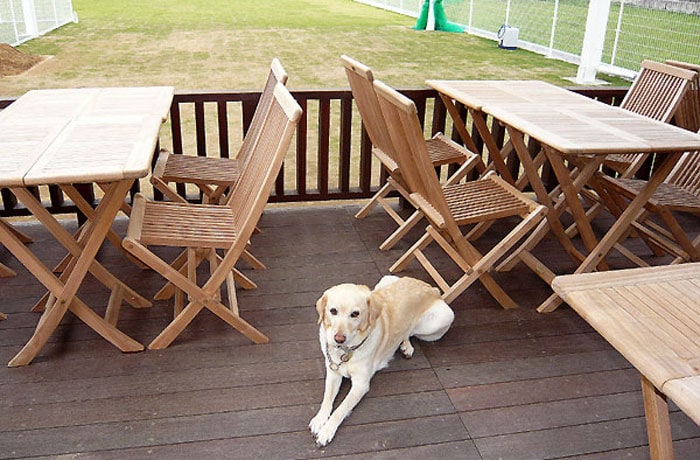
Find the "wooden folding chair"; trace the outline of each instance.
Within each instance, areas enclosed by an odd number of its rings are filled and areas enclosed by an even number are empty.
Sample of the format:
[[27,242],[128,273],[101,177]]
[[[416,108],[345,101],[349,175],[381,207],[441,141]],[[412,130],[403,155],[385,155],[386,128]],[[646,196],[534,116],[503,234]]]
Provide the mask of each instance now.
[[250,125],[237,155],[233,158],[223,158],[173,154],[165,150],[160,152],[150,179],[152,185],[169,199],[175,202],[186,202],[185,198],[180,195],[168,185],[171,183],[180,184],[195,184],[203,194],[203,203],[219,203],[223,201],[225,192],[231,188],[235,183],[250,155],[251,149],[260,133],[264,117],[272,102],[274,89],[278,82],[285,85],[289,77],[278,59],[273,58],[266,81]]
[[[644,60],[641,64],[639,73],[621,103],[621,108],[664,122],[670,122],[678,113],[683,123],[692,123],[687,119],[691,116],[687,111],[691,109],[687,96],[693,85],[697,86],[698,73],[688,68],[684,68],[679,65],[673,65],[648,60]],[[629,154],[609,154],[603,161],[603,171],[612,173],[622,178],[633,178],[647,160],[650,154],[630,153]],[[600,181],[603,173],[594,175],[590,183],[590,188],[583,188],[582,195],[592,204],[587,212],[590,221],[594,218],[603,210],[603,206],[610,208],[616,206],[606,197]],[[566,232],[571,236],[575,235],[576,230],[575,226],[571,226]],[[624,254],[631,256],[630,252]]]
[[689,89],[680,104],[675,115],[675,124],[681,127],[694,132],[700,130],[700,65],[667,59],[666,64],[696,72],[696,77],[691,83]]
[[[343,54],[341,59],[364,126],[373,145],[372,153],[377,157],[388,173],[387,181],[355,216],[357,219],[366,217],[373,208],[380,205],[399,226],[379,247],[383,250],[391,249],[423,216],[418,207],[412,203],[393,152],[386,125],[373,86],[374,77],[371,68]],[[475,168],[481,174],[486,168],[480,156],[459,145],[441,133],[437,133],[432,138],[425,140],[432,167],[437,168],[444,165],[462,165],[459,169],[449,177],[448,183],[456,183]],[[397,192],[407,201],[417,209],[409,218],[404,220],[393,208],[386,198],[393,191]]]
[[[186,202],[185,198],[178,194],[169,184],[195,184],[202,194],[202,202],[207,203],[219,203],[225,201],[225,193],[233,187],[250,155],[250,151],[260,133],[264,115],[272,102],[273,91],[277,83],[285,85],[288,79],[288,75],[278,59],[273,58],[263,90],[248,130],[237,154],[234,158],[223,158],[174,154],[162,149],[159,155],[150,178],[151,184],[165,196],[175,202]],[[246,249],[242,258],[254,269],[264,269],[265,265]]]
[[[413,203],[417,205],[429,222],[426,232],[391,268],[392,272],[402,271],[410,260],[416,258],[442,290],[444,299],[449,303],[478,279],[504,309],[517,306],[516,302],[506,294],[489,273],[496,262],[545,217],[546,207],[536,203],[492,172],[477,180],[442,186],[432,170],[426,142],[423,136],[415,105],[412,101],[380,81],[375,81],[374,85],[400,169]],[[522,219],[505,237],[485,254],[481,254],[469,241],[471,233],[463,234],[459,226],[475,225],[474,230],[481,224],[516,216]],[[423,251],[432,241],[436,242],[464,273],[456,282],[450,285],[429,260]]]
[[[242,254],[262,213],[289,146],[302,110],[285,87],[279,83],[274,89],[272,102],[263,116],[259,135],[251,147],[250,157],[224,204],[195,204],[149,201],[137,194],[123,246],[130,252],[163,276],[184,293],[188,299],[187,305],[177,313],[174,319],[150,344],[148,348],[157,349],[167,347],[203,308],[207,308],[227,323],[256,343],[266,343],[268,338],[239,316],[231,274],[233,267]],[[148,246],[170,246],[186,248],[187,262],[181,269],[175,268],[150,250]],[[210,262],[211,274],[201,287],[197,283],[196,268],[204,259]],[[226,281],[229,307],[224,306],[220,298],[221,287]],[[217,255],[216,249],[225,251],[222,258]]]
[[[700,216],[700,151],[685,153],[666,179],[659,187],[645,205],[646,215],[641,216],[633,225],[639,234],[649,242],[652,249],[659,249],[675,256],[674,263],[692,261],[700,261],[700,234],[693,241],[676,219],[675,213],[687,213]],[[646,181],[633,179],[605,177],[603,183],[608,195],[616,204],[611,210],[618,215],[625,209],[626,203],[636,197]],[[661,225],[649,218],[649,214],[656,215],[661,220]]]
[[[625,109],[664,122],[670,122],[684,100],[686,93],[697,78],[697,72],[676,66],[648,60],[644,60],[641,65],[639,73],[619,106]],[[623,178],[632,178],[643,165],[648,155],[632,153],[621,155],[622,154],[608,155],[604,161],[603,165],[615,171]]]

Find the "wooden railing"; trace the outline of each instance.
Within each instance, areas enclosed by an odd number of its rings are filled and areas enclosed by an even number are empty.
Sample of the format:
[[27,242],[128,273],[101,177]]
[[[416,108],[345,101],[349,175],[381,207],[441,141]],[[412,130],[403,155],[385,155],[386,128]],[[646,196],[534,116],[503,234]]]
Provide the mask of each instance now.
[[[348,89],[334,90],[295,90],[291,91],[305,112],[298,127],[293,147],[289,152],[271,196],[271,202],[289,202],[357,199],[369,197],[386,179],[378,162],[371,156],[371,144],[353,104],[352,95]],[[249,125],[259,97],[259,92],[189,92],[175,94],[167,125],[163,130],[161,146],[179,154],[231,157],[236,155],[238,145]],[[459,140],[444,106],[434,90],[423,88],[401,90],[415,101],[427,135],[441,131]],[[57,187],[34,190],[51,213],[74,213],[77,209],[63,195]],[[620,104],[626,88],[575,88],[575,91],[611,104]],[[6,188],[0,191],[1,205],[0,216],[16,216],[29,214]],[[134,184],[131,193],[141,192],[160,200],[159,196],[145,179]],[[81,190],[90,202],[96,203],[100,197],[91,184],[81,185]],[[179,186],[178,192],[193,202],[200,198],[194,190]],[[493,129],[497,142],[503,145],[506,138],[504,129],[496,125]],[[488,159],[481,140],[468,119],[468,124],[477,146]],[[508,158],[508,164],[514,176],[520,174],[517,158]],[[8,106],[13,100],[0,100],[0,109]],[[543,176],[548,182],[548,173],[545,169]]]

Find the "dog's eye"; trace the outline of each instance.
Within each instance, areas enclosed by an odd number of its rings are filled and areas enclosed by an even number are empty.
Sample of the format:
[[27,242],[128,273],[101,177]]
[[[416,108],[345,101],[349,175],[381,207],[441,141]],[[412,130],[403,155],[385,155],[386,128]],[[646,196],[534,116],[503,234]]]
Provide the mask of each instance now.
[[338,312],[336,308],[332,308],[329,310],[332,315],[337,315]]
[[353,318],[357,318],[360,314],[360,312],[358,311],[353,311],[350,316]]

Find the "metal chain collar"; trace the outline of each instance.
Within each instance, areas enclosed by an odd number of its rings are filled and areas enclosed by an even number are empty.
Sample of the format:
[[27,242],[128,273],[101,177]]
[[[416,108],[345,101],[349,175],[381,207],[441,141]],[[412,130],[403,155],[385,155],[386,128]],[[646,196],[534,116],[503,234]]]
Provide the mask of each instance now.
[[330,347],[327,343],[327,349],[326,353],[328,364],[330,369],[334,371],[338,371],[341,365],[348,362],[353,356],[353,352],[365,343],[369,336],[368,334],[358,345],[352,347],[348,347],[340,345],[336,345],[336,347],[342,349],[343,353],[340,357],[340,362],[336,363],[332,360],[330,352]]

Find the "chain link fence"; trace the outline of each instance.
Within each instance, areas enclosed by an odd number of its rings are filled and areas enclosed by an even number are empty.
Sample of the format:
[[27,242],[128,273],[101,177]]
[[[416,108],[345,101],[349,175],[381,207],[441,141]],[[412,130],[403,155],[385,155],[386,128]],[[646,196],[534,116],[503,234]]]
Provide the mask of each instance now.
[[[700,64],[700,0],[689,1],[667,0],[620,0],[611,2],[605,39],[605,44],[599,70],[616,75],[630,78],[634,77],[641,61],[646,58],[659,61],[671,59]],[[443,0],[443,7],[449,20],[465,27],[467,33],[498,41],[498,30],[504,24],[519,28],[519,47],[579,65],[583,45],[589,4],[589,0]],[[355,0],[359,2],[415,17],[419,15],[423,0]]]
[[26,41],[49,32],[70,22],[77,22],[77,16],[73,9],[72,0],[0,0],[0,43],[16,46]]

